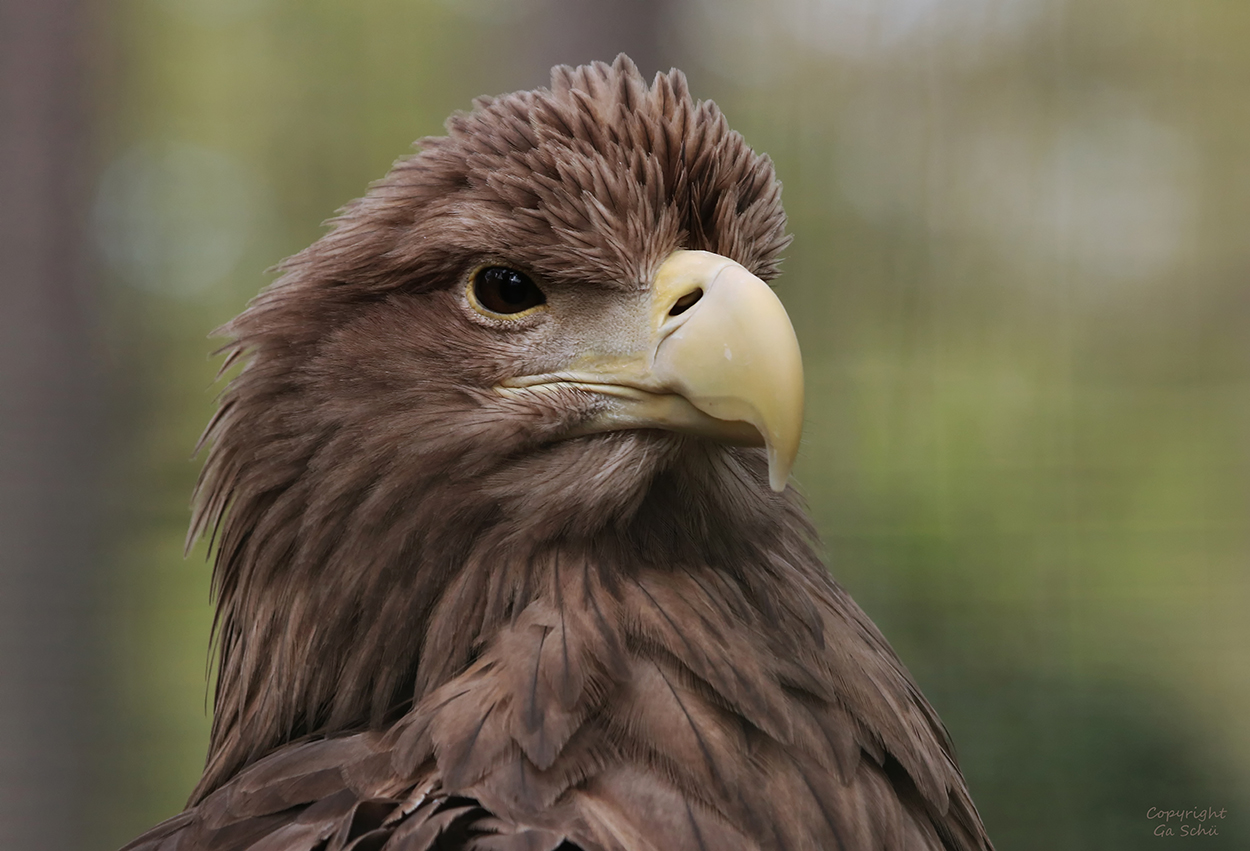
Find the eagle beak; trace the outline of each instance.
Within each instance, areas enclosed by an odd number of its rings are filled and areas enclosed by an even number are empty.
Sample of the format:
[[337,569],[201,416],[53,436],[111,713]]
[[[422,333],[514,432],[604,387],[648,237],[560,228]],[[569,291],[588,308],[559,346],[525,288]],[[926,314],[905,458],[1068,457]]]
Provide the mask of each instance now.
[[800,444],[804,398],[802,364],[797,340],[785,309],[767,284],[727,257],[703,251],[677,250],[661,263],[648,296],[625,321],[594,335],[599,344],[573,361],[568,371],[509,379],[499,388],[505,392],[521,392],[562,387],[597,393],[605,403],[569,436],[638,428],[661,428],[740,445],[764,445],[768,452],[770,486],[777,492],[784,491]]
[[729,258],[708,252],[678,250],[667,258],[654,277],[652,302],[658,333],[651,375],[662,388],[679,396],[713,420],[703,434],[733,440],[736,422],[750,424],[768,449],[770,486],[776,491],[784,490],[800,445],[805,391],[800,351],[790,319],[778,298],[763,281]]

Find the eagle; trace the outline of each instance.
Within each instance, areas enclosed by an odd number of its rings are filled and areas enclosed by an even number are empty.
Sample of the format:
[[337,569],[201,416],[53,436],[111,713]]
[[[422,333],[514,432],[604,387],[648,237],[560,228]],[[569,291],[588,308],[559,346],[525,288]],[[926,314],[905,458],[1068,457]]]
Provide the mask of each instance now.
[[326,235],[282,264],[281,275],[226,326],[225,368],[239,364],[201,441],[208,447],[189,534],[213,537],[217,682],[207,765],[186,809],[125,847],[130,851],[424,851],[429,848],[558,851],[992,849],[941,721],[878,629],[826,570],[803,501],[788,484],[804,418],[802,365],[793,327],[771,286],[789,239],[773,163],[751,149],[711,101],[693,99],[679,70],[646,79],[624,54],[612,62],[553,69],[550,87],[477,100],[338,215]]

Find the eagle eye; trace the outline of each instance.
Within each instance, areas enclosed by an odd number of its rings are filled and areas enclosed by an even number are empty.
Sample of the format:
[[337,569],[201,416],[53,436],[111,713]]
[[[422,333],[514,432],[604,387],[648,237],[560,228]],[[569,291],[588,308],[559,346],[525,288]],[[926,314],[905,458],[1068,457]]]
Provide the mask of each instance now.
[[545,303],[546,296],[527,275],[514,269],[501,266],[489,266],[478,270],[474,275],[470,289],[471,302],[478,311],[486,314],[508,316],[522,313]]

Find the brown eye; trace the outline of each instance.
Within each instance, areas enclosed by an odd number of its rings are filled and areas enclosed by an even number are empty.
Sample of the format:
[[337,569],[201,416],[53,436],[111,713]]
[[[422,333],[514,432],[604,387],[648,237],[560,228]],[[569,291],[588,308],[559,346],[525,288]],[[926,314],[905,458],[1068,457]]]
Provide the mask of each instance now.
[[472,282],[472,295],[476,305],[488,312],[501,315],[511,315],[520,313],[545,303],[545,296],[529,277],[517,270],[500,266],[490,266],[477,271]]

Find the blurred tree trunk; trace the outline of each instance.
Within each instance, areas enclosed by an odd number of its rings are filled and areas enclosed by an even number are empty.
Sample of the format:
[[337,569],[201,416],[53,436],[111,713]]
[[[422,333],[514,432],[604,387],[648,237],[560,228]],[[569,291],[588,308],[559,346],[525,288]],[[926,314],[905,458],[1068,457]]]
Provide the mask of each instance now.
[[517,80],[516,89],[526,85],[548,85],[549,69],[556,64],[578,65],[597,60],[610,63],[619,52],[626,52],[649,81],[657,71],[666,70],[678,63],[670,56],[669,40],[663,37],[673,0],[621,0],[611,3],[591,2],[587,0],[550,0],[541,14],[533,16],[520,33],[510,36],[515,41],[519,37],[530,46],[528,62],[532,65],[523,72],[524,80]]
[[0,4],[0,746],[0,848],[27,851],[82,848],[86,839],[81,821],[87,770],[85,726],[92,700],[87,683],[91,601],[88,586],[93,566],[94,486],[99,457],[98,381],[94,360],[95,306],[86,264],[84,180],[89,151],[85,64],[86,6],[81,0],[3,0]]

